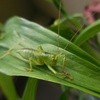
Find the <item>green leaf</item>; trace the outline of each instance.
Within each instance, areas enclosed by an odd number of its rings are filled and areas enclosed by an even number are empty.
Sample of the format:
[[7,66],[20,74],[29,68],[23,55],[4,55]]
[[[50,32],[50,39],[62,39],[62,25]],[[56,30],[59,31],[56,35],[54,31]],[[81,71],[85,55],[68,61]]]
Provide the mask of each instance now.
[[[2,90],[4,93],[7,99],[8,100],[18,100],[18,96],[15,89],[14,83],[12,77],[5,75],[1,73],[0,74],[0,86],[2,89]],[[1,67],[1,63],[0,65]]]
[[60,97],[60,100],[68,100],[68,96],[69,98],[68,94],[70,93],[71,88],[63,85],[61,85],[62,93]]
[[81,32],[77,37],[74,42],[77,46],[80,46],[81,45],[87,40],[91,37],[95,35],[99,32],[100,32],[100,20],[99,20],[94,23],[90,25]]
[[38,80],[34,78],[29,78],[26,85],[25,90],[23,95],[22,100],[37,100],[35,98],[36,94],[37,84]]
[[83,43],[85,44],[81,45],[81,48],[91,55],[92,56],[97,60],[100,61],[100,52],[96,51],[95,48],[94,48],[90,45],[88,44],[90,43]]
[[68,100],[68,98],[66,94],[66,90],[65,93],[64,91],[62,95],[61,95],[59,100]]
[[[18,17],[12,17],[5,25],[5,37],[1,40],[0,41],[0,55],[3,55],[7,49],[12,47],[15,43],[20,41],[21,42],[20,45],[16,46],[17,47],[13,49],[19,50],[18,49],[23,47],[28,48],[35,48],[35,49],[40,45],[43,47],[44,51],[54,53],[58,53],[58,54],[62,52],[66,56],[65,69],[70,75],[72,78],[73,76],[73,80],[69,80],[68,78],[64,78],[64,77],[53,74],[46,66],[33,66],[33,72],[30,72],[26,71],[26,68],[29,68],[29,63],[25,62],[17,53],[12,52],[14,56],[8,55],[4,57],[4,58],[0,60],[0,72],[1,72],[8,75],[15,76],[24,76],[31,77],[44,80],[53,82],[57,83],[71,87],[81,90],[87,93],[91,94],[95,96],[100,97],[100,64],[96,59],[92,57],[81,49],[62,37],[59,36],[60,41],[59,50],[58,52],[58,35],[51,31],[37,24]],[[62,62],[62,58],[60,61],[59,59],[57,66],[53,67],[59,72],[61,72]],[[67,43],[68,45],[67,50],[62,49],[66,46]]]

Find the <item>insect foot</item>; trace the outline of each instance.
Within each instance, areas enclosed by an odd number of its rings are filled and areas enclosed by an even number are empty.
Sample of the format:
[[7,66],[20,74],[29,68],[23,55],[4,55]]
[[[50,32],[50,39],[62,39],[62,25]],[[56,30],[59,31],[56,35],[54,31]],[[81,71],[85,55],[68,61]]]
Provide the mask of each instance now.
[[73,80],[73,78],[69,75],[70,74],[64,71],[63,73],[67,76],[64,76],[68,78],[71,80]]
[[65,73],[57,73],[59,72],[55,73],[56,75],[65,76],[65,77],[71,79],[69,80],[73,80],[72,76],[71,78],[69,74],[64,72]]
[[26,71],[31,72],[34,70],[30,68],[27,68]]

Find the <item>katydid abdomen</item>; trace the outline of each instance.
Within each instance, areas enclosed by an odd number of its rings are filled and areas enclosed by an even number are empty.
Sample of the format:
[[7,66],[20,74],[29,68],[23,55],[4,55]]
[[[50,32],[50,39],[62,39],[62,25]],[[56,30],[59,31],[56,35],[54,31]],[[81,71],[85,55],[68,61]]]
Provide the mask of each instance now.
[[29,59],[31,59],[33,63],[31,64],[36,65],[42,65],[47,64],[45,65],[49,64],[51,66],[56,66],[58,58],[56,54],[54,54],[46,52],[33,49],[27,48],[23,48],[17,51],[24,59],[29,61]]

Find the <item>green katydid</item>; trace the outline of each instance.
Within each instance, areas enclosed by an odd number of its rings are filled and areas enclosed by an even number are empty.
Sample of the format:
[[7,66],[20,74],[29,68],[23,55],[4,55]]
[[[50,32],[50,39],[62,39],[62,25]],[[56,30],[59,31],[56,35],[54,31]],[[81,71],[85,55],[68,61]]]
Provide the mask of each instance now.
[[[50,71],[57,75],[63,76],[67,77],[72,80],[72,76],[71,78],[66,71],[65,72],[64,66],[66,59],[65,55],[59,54],[55,54],[47,52],[44,51],[42,47],[43,46],[39,46],[37,49],[23,48],[18,50],[17,53],[19,53],[22,57],[24,59],[29,62],[30,66],[30,68],[26,70],[31,71],[33,70],[32,65],[40,65],[40,66],[45,64],[49,69]],[[56,66],[58,62],[58,59],[60,59],[63,58],[62,73],[60,73],[53,69],[53,66]],[[19,42],[17,43],[11,48],[2,56],[0,58],[1,59],[5,57],[7,55],[12,53],[10,51],[16,46],[21,42]]]

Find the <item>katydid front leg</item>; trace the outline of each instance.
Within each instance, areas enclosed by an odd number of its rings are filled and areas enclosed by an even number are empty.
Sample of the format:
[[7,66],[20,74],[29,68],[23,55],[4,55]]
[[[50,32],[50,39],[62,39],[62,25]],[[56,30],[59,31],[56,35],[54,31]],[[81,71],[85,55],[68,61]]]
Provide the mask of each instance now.
[[29,63],[30,67],[29,69],[26,69],[31,72],[32,71],[33,71],[32,65],[43,65],[43,62],[39,61],[39,58],[38,60],[34,58],[30,57],[29,59]]

